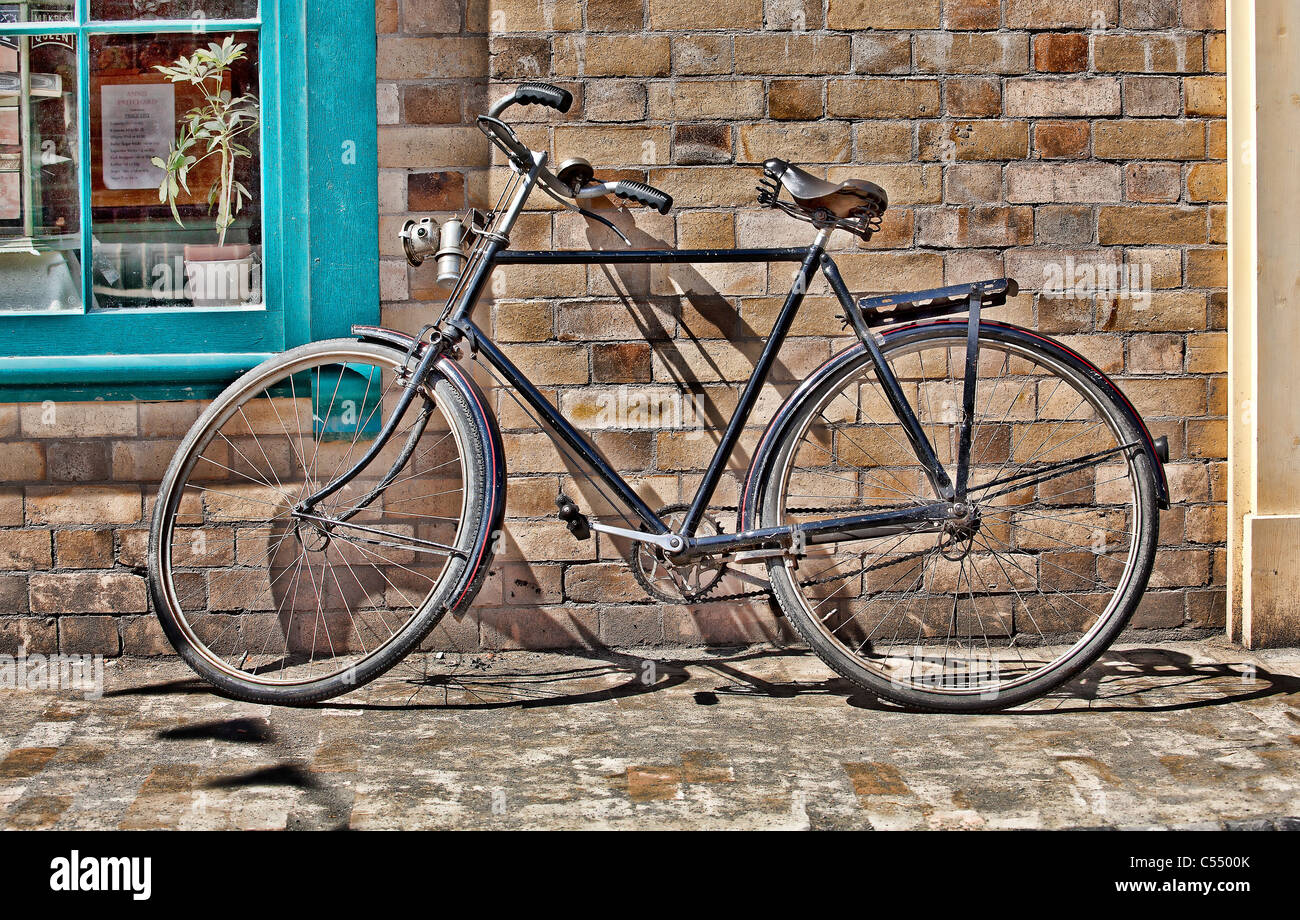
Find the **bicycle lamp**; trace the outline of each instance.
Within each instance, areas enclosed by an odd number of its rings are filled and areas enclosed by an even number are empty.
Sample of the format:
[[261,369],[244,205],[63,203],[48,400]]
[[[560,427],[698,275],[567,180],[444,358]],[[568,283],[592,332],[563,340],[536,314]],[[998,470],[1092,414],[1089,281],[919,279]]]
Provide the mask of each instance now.
[[425,260],[437,252],[439,236],[439,227],[434,219],[426,217],[420,220],[408,220],[401,231],[400,235],[407,260],[414,267],[420,267]]
[[452,218],[442,225],[440,236],[440,247],[437,252],[437,283],[443,286],[454,286],[459,279],[465,264],[464,239],[465,235],[463,222],[458,218]]

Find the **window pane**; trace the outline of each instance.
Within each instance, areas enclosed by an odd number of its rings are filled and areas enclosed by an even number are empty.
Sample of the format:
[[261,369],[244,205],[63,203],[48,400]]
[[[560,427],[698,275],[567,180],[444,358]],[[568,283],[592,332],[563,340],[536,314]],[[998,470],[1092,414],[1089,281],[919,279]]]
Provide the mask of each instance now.
[[[94,36],[91,40],[91,165],[94,309],[248,306],[261,303],[261,176],[257,36],[252,32],[230,35]],[[170,176],[154,159],[174,165]],[[209,75],[192,83],[185,74]]]
[[77,116],[76,39],[73,35],[0,36],[0,312],[80,310],[82,287]]
[[75,11],[74,0],[32,0],[32,2],[0,2],[0,23],[31,22],[61,22],[73,20]]
[[90,0],[91,19],[99,21],[163,19],[170,20],[206,20],[229,19],[243,20],[256,19],[258,12],[258,0]]

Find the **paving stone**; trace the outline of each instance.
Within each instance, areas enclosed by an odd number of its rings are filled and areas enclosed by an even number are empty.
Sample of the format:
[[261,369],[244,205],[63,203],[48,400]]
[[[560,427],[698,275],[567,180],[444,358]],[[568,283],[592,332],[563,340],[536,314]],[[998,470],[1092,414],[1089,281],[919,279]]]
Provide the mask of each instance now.
[[[799,650],[758,646],[704,650],[577,651],[570,655],[507,651],[410,659],[371,685],[309,710],[260,706],[218,698],[175,659],[127,658],[106,662],[103,697],[65,690],[0,690],[0,827],[65,829],[466,828],[982,828],[1254,830],[1300,828],[1300,767],[1293,756],[1300,650],[1250,653],[1213,641],[1122,645],[1070,688],[1017,711],[975,716],[918,715],[875,701]],[[1240,676],[1250,663],[1256,679],[1244,685]]]

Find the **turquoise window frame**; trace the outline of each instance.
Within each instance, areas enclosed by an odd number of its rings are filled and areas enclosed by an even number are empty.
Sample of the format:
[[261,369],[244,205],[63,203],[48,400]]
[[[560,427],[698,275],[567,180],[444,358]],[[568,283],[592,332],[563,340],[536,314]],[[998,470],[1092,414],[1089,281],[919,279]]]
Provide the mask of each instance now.
[[76,0],[76,21],[0,25],[0,34],[77,34],[81,176],[82,265],[90,265],[91,232],[89,80],[89,35],[170,32],[214,33],[258,29],[262,107],[263,306],[245,308],[128,310],[44,315],[39,313],[0,315],[0,403],[57,400],[191,399],[212,396],[239,374],[289,346],[348,333],[353,323],[378,323],[378,191],[375,16],[373,0],[337,0],[328,4],[303,0],[262,0],[258,20],[146,20],[94,22],[88,18],[89,0]]

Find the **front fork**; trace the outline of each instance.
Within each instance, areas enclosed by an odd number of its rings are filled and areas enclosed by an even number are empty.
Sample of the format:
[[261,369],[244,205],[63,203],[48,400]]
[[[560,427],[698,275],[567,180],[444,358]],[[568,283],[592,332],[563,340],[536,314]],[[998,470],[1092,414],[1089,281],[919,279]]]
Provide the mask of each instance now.
[[[423,390],[436,364],[459,336],[454,330],[446,334],[440,330],[420,355],[418,342],[407,360],[419,353],[417,365],[408,375],[397,405],[373,444],[363,457],[339,478],[299,503],[294,510],[294,515],[311,514],[320,502],[338,492],[355,479],[385,448],[408,411],[416,395]],[[478,258],[472,260],[473,270],[460,288],[461,293],[448,311],[451,319],[456,320],[468,315],[482,295],[494,266],[496,254],[507,246],[509,235],[546,161],[545,153],[537,155],[533,168],[520,184],[511,201],[494,225]],[[396,462],[381,481],[346,517],[352,516],[376,498],[395,478],[412,454],[427,422],[431,407],[427,402]]]
[[[409,372],[397,404],[369,449],[352,467],[328,485],[298,503],[292,511],[293,516],[313,515],[320,502],[336,494],[353,481],[387,446],[410,409],[415,397],[425,391],[425,383],[434,365],[442,356],[443,348],[431,346],[426,349],[414,371]],[[381,481],[358,502],[333,520],[346,521],[368,506],[393,482],[411,458],[432,414],[434,403],[430,395],[424,395],[424,403],[399,455]]]

